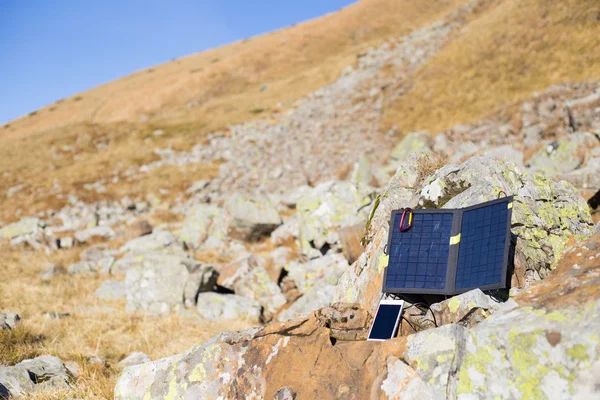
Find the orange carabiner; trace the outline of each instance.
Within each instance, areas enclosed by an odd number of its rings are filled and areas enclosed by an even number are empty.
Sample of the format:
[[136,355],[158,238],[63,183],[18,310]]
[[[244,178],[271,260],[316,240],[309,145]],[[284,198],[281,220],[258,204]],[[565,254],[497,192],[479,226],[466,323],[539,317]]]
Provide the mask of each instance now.
[[[403,211],[401,218],[399,229],[401,232],[405,232],[409,230],[412,226],[412,222],[413,212],[411,208],[405,208]],[[409,214],[408,220],[406,225],[405,227],[405,222],[406,214],[409,213]]]

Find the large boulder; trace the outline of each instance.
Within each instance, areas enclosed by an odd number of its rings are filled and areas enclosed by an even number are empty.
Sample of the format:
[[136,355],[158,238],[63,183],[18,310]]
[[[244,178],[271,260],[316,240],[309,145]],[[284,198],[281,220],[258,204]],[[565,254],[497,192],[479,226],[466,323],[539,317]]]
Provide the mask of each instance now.
[[600,236],[596,235],[590,241],[580,243],[566,253],[550,276],[516,295],[514,301],[500,305],[492,316],[470,328],[455,323],[382,342],[363,341],[372,319],[359,305],[338,304],[315,312],[309,316],[246,331],[224,333],[179,355],[125,369],[118,381],[115,390],[115,399],[172,398],[277,398],[285,393],[298,398],[457,399],[535,398],[544,399],[564,398],[585,399],[597,397],[600,380],[600,351],[597,334],[600,330],[600,297],[596,256],[600,250]]
[[253,269],[258,266],[258,262],[255,256],[250,255],[242,257],[223,265],[217,267],[219,274],[217,282],[218,285],[230,290],[234,290],[236,284],[243,276],[247,274]]
[[39,385],[43,383],[47,387],[67,387],[72,380],[73,376],[72,375],[65,365],[62,360],[57,357],[49,355],[43,355],[33,359],[25,360],[17,364],[16,367],[24,368],[28,373],[33,382]]
[[538,174],[523,173],[514,164],[483,157],[473,157],[459,165],[448,165],[440,169],[421,184],[417,183],[412,172],[417,167],[410,161],[400,168],[376,202],[367,225],[366,239],[368,243],[365,252],[340,279],[334,300],[340,302],[357,302],[363,304],[367,310],[374,312],[379,301],[386,258],[383,250],[387,240],[391,210],[405,207],[446,208],[462,208],[495,199],[504,193],[515,196],[512,219],[512,232],[517,238],[514,286],[524,286],[547,275],[556,265],[570,240],[581,240],[591,236],[593,227],[588,206],[571,185],[563,181],[557,182],[551,181]]
[[226,211],[216,205],[208,204],[198,204],[190,209],[187,213],[181,229],[175,234],[189,247],[194,248],[198,248],[210,237],[214,240],[225,240],[227,236],[227,227],[228,225]]
[[5,399],[27,395],[39,390],[50,391],[54,391],[64,389],[68,389],[73,380],[73,375],[59,358],[48,355],[44,355],[31,359],[25,360],[13,366],[0,366],[0,399]]
[[326,182],[317,186],[310,192],[301,197],[296,206],[299,219],[299,236],[301,249],[304,254],[310,255],[315,248],[324,252],[328,247],[339,246],[338,229],[355,225],[359,223],[364,223],[368,216],[368,205],[371,200],[368,196],[375,190],[366,185],[358,186],[348,181],[340,182]]
[[258,323],[261,317],[261,306],[259,302],[255,300],[233,294],[221,294],[210,292],[198,294],[197,305],[197,310],[201,317],[209,321],[220,321],[237,319],[238,320],[246,320],[254,323]]
[[158,251],[165,253],[177,253],[183,251],[183,245],[174,234],[167,230],[155,230],[152,234],[139,237],[128,242],[120,248],[120,252],[136,253],[140,253]]
[[600,189],[600,167],[600,151],[598,151],[598,156],[592,158],[581,168],[565,173],[558,175],[558,178],[565,180],[572,184],[576,187],[582,189]]
[[242,296],[258,301],[268,314],[274,314],[286,303],[286,299],[278,285],[271,279],[264,267],[257,265],[239,278],[233,285],[235,293]]
[[248,241],[255,241],[259,239],[263,236],[268,235],[283,222],[277,210],[267,196],[263,195],[255,195],[251,196],[243,195],[238,193],[233,195],[226,200],[225,207],[231,217],[229,228],[230,234],[233,237]]
[[567,173],[575,170],[584,164],[587,155],[592,148],[598,145],[598,139],[592,134],[585,132],[578,132],[562,138],[548,144],[533,155],[529,162],[531,169],[541,173],[550,178],[560,174]]
[[272,325],[261,330],[257,329],[234,333],[224,333],[182,354],[140,366],[126,368],[115,387],[115,398],[132,400],[145,398],[182,398],[271,399],[285,388],[299,398],[371,398],[371,392],[379,393],[379,386],[386,376],[388,356],[401,356],[401,344],[387,348],[388,344],[362,341],[343,343],[333,346],[328,325],[341,326],[329,318],[315,315],[310,317]]
[[322,257],[314,259],[304,263],[293,261],[288,266],[288,275],[295,281],[296,285],[301,292],[305,293],[315,285],[319,280],[329,285],[335,286],[341,276],[349,267],[347,260],[341,253],[329,253]]
[[303,291],[302,296],[298,299],[288,308],[279,313],[277,316],[277,321],[286,321],[295,317],[303,315],[307,315],[312,312],[327,306],[331,304],[335,291],[335,285],[329,283],[324,279],[320,279],[309,288]]
[[45,222],[37,218],[32,218],[28,217],[22,219],[19,221],[8,225],[0,229],[0,239],[12,239],[16,238],[20,236],[31,235],[35,234],[45,228]]
[[0,366],[0,399],[7,399],[12,396],[17,397],[33,391],[34,387],[34,383],[31,379],[28,372],[25,368],[18,367]]
[[184,256],[154,252],[136,256],[129,265],[125,278],[127,309],[131,311],[141,310],[156,314],[165,314],[178,305],[194,306],[198,293],[213,290],[218,275],[212,266],[200,263]]

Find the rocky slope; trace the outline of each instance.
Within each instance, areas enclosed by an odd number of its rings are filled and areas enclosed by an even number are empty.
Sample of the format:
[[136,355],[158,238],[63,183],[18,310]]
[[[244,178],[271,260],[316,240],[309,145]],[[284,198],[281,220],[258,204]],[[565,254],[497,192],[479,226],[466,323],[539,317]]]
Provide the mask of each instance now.
[[[600,81],[559,84],[477,122],[467,122],[442,132],[382,130],[385,104],[411,88],[410,80],[456,38],[466,34],[472,21],[495,10],[500,2],[473,0],[459,4],[408,32],[368,48],[327,85],[297,100],[288,110],[215,131],[188,149],[160,145],[169,132],[155,128],[146,142],[155,155],[112,175],[86,182],[76,191],[65,191],[56,181],[48,191],[65,202],[18,219],[16,211],[0,227],[0,265],[7,275],[0,283],[0,347],[0,389],[0,398],[18,395],[97,398],[146,398],[298,398],[408,399],[413,398],[591,398],[598,396],[600,348],[598,341],[600,229]],[[380,297],[390,211],[399,208],[457,208],[505,196],[514,194],[509,292],[485,293],[477,290],[447,299],[431,298],[427,309],[416,304],[407,310],[398,338],[380,344],[364,341]],[[29,182],[13,182],[6,194],[6,204],[26,203],[32,199]],[[146,182],[163,176],[147,194],[114,196],[113,188]],[[215,165],[213,173],[182,187],[168,185],[190,170],[200,170]],[[74,149],[54,148],[61,158]]]

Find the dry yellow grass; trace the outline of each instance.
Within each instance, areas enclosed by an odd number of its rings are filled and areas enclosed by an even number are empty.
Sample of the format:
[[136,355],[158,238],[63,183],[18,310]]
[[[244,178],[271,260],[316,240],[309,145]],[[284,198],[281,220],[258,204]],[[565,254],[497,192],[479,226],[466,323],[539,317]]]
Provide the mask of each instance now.
[[428,177],[447,164],[448,164],[448,157],[444,154],[440,154],[435,153],[431,154],[423,154],[418,157],[417,162],[417,182],[422,183]]
[[485,117],[498,109],[529,98],[537,91],[542,91],[555,84],[600,79],[600,3],[595,0],[571,0],[559,1],[537,0],[504,0],[487,9],[481,16],[465,26],[458,37],[452,40],[435,58],[425,65],[413,76],[408,79],[410,90],[385,108],[385,127],[396,125],[404,132],[423,129],[438,132],[457,124],[471,122]]
[[[68,396],[90,399],[110,399],[120,370],[116,362],[134,351],[143,351],[153,359],[169,356],[183,351],[206,340],[218,332],[245,328],[251,325],[243,323],[201,323],[175,315],[160,317],[125,312],[122,302],[112,302],[101,301],[93,297],[93,293],[102,282],[102,278],[94,276],[60,276],[48,283],[43,283],[38,276],[48,262],[66,265],[77,260],[81,248],[46,255],[42,253],[3,249],[0,258],[0,267],[3,277],[0,283],[0,311],[17,311],[23,319],[21,327],[13,332],[0,334],[0,363],[13,364],[27,358],[42,354],[53,354],[64,360],[78,362],[80,373],[73,390],[68,391],[33,395],[31,399],[61,399]],[[42,314],[51,311],[70,313],[70,317],[57,320],[46,319]],[[89,356],[98,356],[107,361],[107,366],[100,366],[89,363]],[[105,310],[101,307],[112,307]]]

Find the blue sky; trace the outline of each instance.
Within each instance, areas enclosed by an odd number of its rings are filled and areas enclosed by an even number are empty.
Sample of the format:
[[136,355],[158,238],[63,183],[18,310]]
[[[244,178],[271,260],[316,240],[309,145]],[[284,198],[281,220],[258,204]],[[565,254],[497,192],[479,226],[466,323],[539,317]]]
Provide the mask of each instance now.
[[0,123],[6,122],[53,102],[156,64],[304,21],[344,7],[355,1],[349,0],[220,0],[216,1],[196,0],[119,0],[0,0]]

